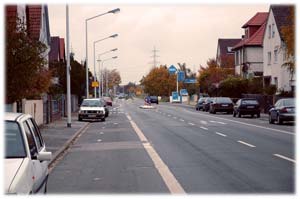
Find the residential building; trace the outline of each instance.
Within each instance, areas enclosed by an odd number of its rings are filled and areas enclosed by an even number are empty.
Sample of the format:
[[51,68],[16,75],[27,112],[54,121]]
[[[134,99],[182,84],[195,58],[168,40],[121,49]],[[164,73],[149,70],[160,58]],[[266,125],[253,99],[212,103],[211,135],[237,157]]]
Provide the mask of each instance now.
[[219,66],[223,68],[233,68],[235,67],[234,62],[234,51],[232,51],[232,48],[242,40],[240,39],[227,39],[221,38],[223,39],[218,39],[217,50],[216,60],[218,65]]
[[49,55],[49,61],[51,62],[55,62],[55,61],[59,62],[60,61],[65,62],[65,47],[64,38],[60,38],[57,36],[53,36],[55,37],[51,37],[51,49]]
[[263,39],[268,13],[266,12],[259,12],[254,16],[246,23],[241,27],[244,29],[245,33],[240,42],[231,49],[235,52],[235,73],[245,78],[253,77],[258,76],[263,76]]
[[287,58],[284,39],[282,35],[281,30],[283,26],[291,25],[291,21],[288,19],[291,9],[294,9],[294,7],[289,5],[271,5],[269,10],[269,14],[267,19],[266,28],[264,32],[264,36],[263,45],[264,46],[263,53],[263,58],[264,62],[263,66],[264,78],[264,86],[272,85],[276,85],[278,90],[288,91],[292,90],[295,85],[295,74],[292,80],[291,75],[287,68],[281,66],[285,62]]

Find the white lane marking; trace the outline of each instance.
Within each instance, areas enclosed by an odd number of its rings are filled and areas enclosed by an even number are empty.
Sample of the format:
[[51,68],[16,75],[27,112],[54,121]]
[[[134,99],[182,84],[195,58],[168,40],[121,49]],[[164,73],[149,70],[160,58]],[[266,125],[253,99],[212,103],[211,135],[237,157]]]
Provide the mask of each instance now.
[[114,123],[114,125],[117,125],[119,123]]
[[208,122],[215,123],[216,123],[216,121],[210,121]]
[[97,142],[101,142],[103,140],[99,139],[98,138]]
[[184,122],[186,120],[180,119],[180,121]]
[[251,147],[252,148],[257,147],[253,145],[239,140],[238,142],[247,146]]
[[201,119],[200,123],[205,124],[207,124],[207,122],[202,120]]
[[220,122],[216,122],[220,124],[224,124],[225,125],[227,123]]
[[99,134],[103,135],[104,133],[103,132],[99,132]]
[[[219,119],[232,122],[245,125],[259,128],[278,132],[285,134],[287,134],[295,136],[295,133],[292,133],[287,131],[275,129],[267,127],[260,126],[252,124],[241,122],[233,120],[222,118],[217,117],[209,115],[204,113],[205,114],[199,113],[201,114],[208,117]],[[188,110],[183,109],[187,112],[194,114],[195,113]],[[212,122],[214,121],[209,121]]]
[[208,130],[208,128],[202,127],[200,127],[201,129]]
[[177,117],[173,117],[173,119],[177,119]]
[[278,154],[273,154],[274,156],[287,160],[291,162],[296,163],[296,161],[292,159],[282,155]]
[[142,142],[144,141],[143,146],[152,160],[155,166],[165,183],[171,193],[175,193],[177,194],[179,193],[184,194],[185,192],[184,190],[177,180],[168,167],[163,161],[153,147],[152,147],[143,133],[129,115],[128,114],[126,115],[130,122],[133,128]]
[[228,136],[222,133],[216,132],[215,131],[216,134],[224,137],[226,137]]
[[187,124],[194,126],[196,124],[192,123],[188,122],[190,123]]
[[168,117],[171,117],[171,115],[168,115]]

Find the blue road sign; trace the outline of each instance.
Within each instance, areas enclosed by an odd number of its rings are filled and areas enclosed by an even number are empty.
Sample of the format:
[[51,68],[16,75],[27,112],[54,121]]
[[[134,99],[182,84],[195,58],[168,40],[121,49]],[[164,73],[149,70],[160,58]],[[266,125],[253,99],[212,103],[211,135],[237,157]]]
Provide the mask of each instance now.
[[174,91],[173,93],[172,91],[172,101],[178,101],[179,99],[179,97],[178,92]]
[[184,83],[196,83],[196,79],[192,78],[188,79],[186,79],[185,78]]
[[168,70],[169,72],[169,74],[175,74],[177,70],[175,66],[173,65],[171,65]]
[[183,96],[189,95],[188,94],[187,89],[181,89],[180,91],[180,95]]
[[178,71],[177,76],[177,81],[180,82],[184,81],[185,77],[184,71]]

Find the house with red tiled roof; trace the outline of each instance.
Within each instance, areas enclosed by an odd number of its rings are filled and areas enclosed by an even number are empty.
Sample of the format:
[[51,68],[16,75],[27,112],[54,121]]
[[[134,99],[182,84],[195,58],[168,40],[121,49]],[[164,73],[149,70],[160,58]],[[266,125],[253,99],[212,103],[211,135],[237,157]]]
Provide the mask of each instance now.
[[266,28],[264,32],[263,47],[264,45],[263,54],[263,58],[264,62],[263,66],[264,78],[264,86],[272,85],[276,85],[278,92],[279,90],[288,91],[293,90],[295,86],[295,75],[291,76],[290,72],[284,67],[282,67],[283,63],[288,59],[286,54],[285,43],[284,39],[281,32],[282,27],[286,26],[291,25],[292,22],[288,18],[292,9],[295,9],[294,6],[288,5],[270,5],[269,13],[266,24]]
[[50,62],[54,62],[57,61],[57,62],[61,61],[65,62],[65,47],[64,38],[61,38],[57,36],[53,36],[52,38],[51,36],[51,49],[49,53],[49,60]]
[[219,40],[218,38],[217,50],[216,59],[218,66],[222,67],[223,68],[234,68],[234,51],[232,51],[233,46],[234,46],[242,40],[240,39],[230,39],[220,38]]
[[241,27],[245,30],[245,34],[240,42],[231,49],[235,52],[235,73],[242,76],[246,78],[256,76],[263,76],[263,39],[266,22],[268,16],[268,12],[259,12]]

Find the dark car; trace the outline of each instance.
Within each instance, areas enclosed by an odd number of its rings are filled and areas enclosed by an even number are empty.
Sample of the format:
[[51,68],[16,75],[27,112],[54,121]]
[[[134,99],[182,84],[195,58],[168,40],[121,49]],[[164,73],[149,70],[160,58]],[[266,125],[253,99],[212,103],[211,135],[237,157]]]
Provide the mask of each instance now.
[[234,106],[233,111],[233,117],[237,116],[240,117],[243,115],[251,115],[252,118],[256,114],[258,119],[260,116],[260,107],[259,103],[256,99],[246,98],[242,98],[244,99],[239,99]]
[[206,101],[204,100],[208,97],[200,97],[196,105],[195,104],[195,109],[198,110],[202,110],[203,108],[203,103]]
[[213,98],[207,97],[204,102],[203,105],[203,109],[202,110],[207,112],[208,110],[209,112],[210,107],[210,103],[212,103]]
[[273,107],[269,110],[269,123],[272,124],[273,124],[276,120],[277,124],[281,124],[285,121],[294,121],[295,119],[295,99],[293,98],[284,98],[286,99],[281,99],[277,101]]
[[101,103],[102,101],[102,106],[104,107],[105,111],[105,117],[108,117],[109,115],[109,109],[107,107],[107,102],[104,98],[100,98]]
[[215,114],[217,112],[227,112],[228,114],[232,114],[233,112],[233,104],[232,100],[228,97],[217,97],[213,99],[212,103],[210,103],[210,106],[209,113],[211,113]]
[[158,100],[158,96],[150,96],[150,99],[151,103],[155,103],[158,104],[159,103]]
[[107,106],[112,106],[112,101],[111,97],[103,97],[104,101],[105,101]]

